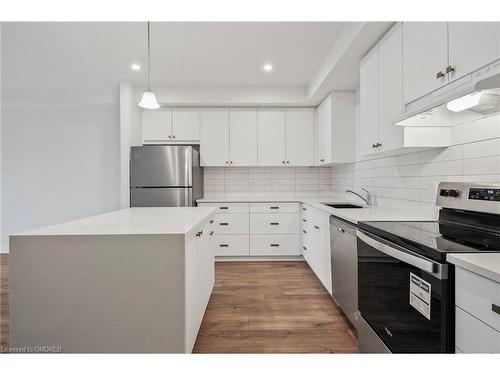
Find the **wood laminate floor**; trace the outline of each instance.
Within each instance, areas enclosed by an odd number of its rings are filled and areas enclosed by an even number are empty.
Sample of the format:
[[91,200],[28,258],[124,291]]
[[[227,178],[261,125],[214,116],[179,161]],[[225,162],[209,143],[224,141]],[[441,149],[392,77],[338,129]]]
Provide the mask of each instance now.
[[[216,282],[194,349],[194,353],[357,353],[357,342],[354,332],[305,262],[216,262]],[[0,270],[1,278],[0,321],[1,325],[0,346],[4,348],[8,347],[9,325],[9,280],[8,255],[1,254],[0,259]]]
[[357,353],[357,341],[354,333],[328,294],[305,262],[216,262],[216,282],[194,349],[194,353]]

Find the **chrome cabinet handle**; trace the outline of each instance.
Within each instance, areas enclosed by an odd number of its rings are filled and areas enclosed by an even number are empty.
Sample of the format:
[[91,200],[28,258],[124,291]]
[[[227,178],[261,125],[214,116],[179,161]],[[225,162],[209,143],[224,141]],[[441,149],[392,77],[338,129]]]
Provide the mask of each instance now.
[[226,210],[229,208],[225,206],[223,206],[218,208],[221,210]]
[[303,233],[307,234],[307,231],[305,230],[303,230]]
[[376,144],[372,144],[372,148],[376,148]]
[[315,225],[314,224],[314,228],[318,230],[320,229],[320,227]]
[[218,246],[223,247],[227,247],[230,245],[226,244],[221,244]]
[[320,162],[324,162],[326,160],[324,159],[320,159]]
[[303,211],[307,211],[307,208],[303,207],[303,209],[302,207]]
[[223,226],[227,226],[230,225],[226,222],[222,222],[220,223],[219,224],[219,225]]
[[279,209],[279,206],[271,206],[270,209]]
[[439,71],[436,75],[436,79],[444,78],[445,76],[445,74],[441,71]]
[[225,164],[229,164],[229,161],[226,161]]
[[289,162],[291,161],[286,161],[287,164],[291,163]]
[[230,161],[230,164],[233,164],[233,161]]
[[495,304],[492,304],[492,311],[495,312],[495,313],[500,315],[500,306]]
[[454,72],[455,72],[455,68],[453,66],[449,65],[446,69],[446,73],[448,74]]
[[279,244],[274,243],[269,245],[272,247],[279,247]]
[[210,224],[213,224],[214,222],[213,218],[211,221],[210,219]]
[[285,164],[285,161],[283,159],[282,164]]
[[307,220],[306,219],[302,219],[303,222],[307,222]]
[[270,225],[279,225],[279,223],[277,222],[271,222]]
[[212,231],[208,234],[213,235],[214,233],[214,231]]
[[302,247],[304,251],[307,251],[307,248],[304,246]]
[[345,230],[339,227],[337,227],[337,229],[340,233],[344,233],[345,231]]
[[201,237],[201,236],[203,233],[203,231],[200,231],[196,233],[196,237]]

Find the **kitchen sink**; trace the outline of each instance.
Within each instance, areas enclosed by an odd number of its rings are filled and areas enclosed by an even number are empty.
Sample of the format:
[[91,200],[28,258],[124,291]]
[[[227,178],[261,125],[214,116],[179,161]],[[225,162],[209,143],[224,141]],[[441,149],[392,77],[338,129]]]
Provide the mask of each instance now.
[[322,203],[330,207],[335,208],[343,209],[346,208],[364,208],[364,207],[359,205],[346,203],[340,203],[336,204],[336,203],[331,204],[327,203]]

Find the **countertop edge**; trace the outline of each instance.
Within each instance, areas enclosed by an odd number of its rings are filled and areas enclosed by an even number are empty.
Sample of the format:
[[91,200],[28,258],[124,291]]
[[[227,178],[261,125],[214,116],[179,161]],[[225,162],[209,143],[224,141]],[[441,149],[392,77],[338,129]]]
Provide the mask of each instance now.
[[447,255],[447,261],[452,264],[459,267],[489,279],[498,283],[500,283],[500,269],[497,271],[487,268],[480,264],[477,260],[471,259],[463,259],[465,258],[469,258],[472,256],[480,256],[487,255],[491,256],[498,257],[500,265],[500,253],[474,254],[454,254],[452,253]]

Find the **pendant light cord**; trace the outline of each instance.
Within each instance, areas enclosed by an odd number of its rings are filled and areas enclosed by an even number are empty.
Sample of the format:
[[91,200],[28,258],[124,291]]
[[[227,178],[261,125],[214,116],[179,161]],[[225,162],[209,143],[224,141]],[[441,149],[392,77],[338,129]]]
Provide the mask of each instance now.
[[148,86],[148,90],[150,90],[150,62],[151,58],[150,45],[150,23],[148,20],[147,24],[148,48],[148,63],[147,76]]

